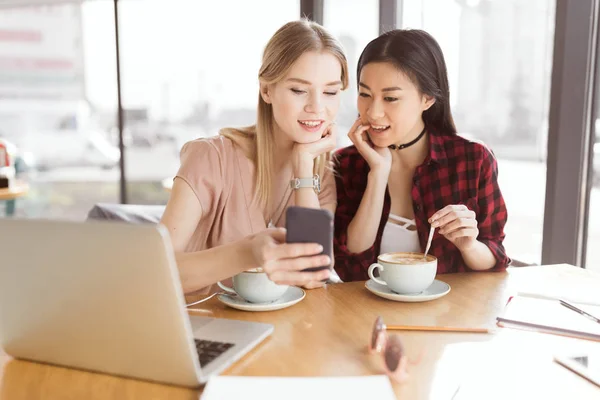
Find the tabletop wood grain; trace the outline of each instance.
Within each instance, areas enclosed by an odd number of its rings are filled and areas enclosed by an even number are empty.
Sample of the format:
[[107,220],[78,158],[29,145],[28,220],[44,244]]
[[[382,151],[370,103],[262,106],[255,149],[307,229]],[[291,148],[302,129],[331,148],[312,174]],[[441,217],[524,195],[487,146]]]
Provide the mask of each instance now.
[[[387,324],[492,328],[494,333],[412,332],[389,332],[401,336],[407,356],[415,363],[409,366],[410,377],[404,384],[393,384],[398,399],[418,399],[451,398],[460,399],[475,393],[475,398],[572,398],[585,399],[600,398],[600,389],[552,361],[553,355],[581,353],[600,355],[600,343],[526,331],[495,327],[495,318],[502,310],[509,296],[517,291],[561,286],[564,282],[581,290],[600,287],[600,274],[566,265],[510,268],[508,272],[440,275],[436,278],[449,283],[452,289],[445,297],[427,303],[400,303],[379,298],[366,290],[363,282],[337,284],[309,291],[303,301],[288,309],[261,313],[237,311],[227,307],[214,298],[193,308],[190,314],[270,323],[276,325],[273,335],[228,369],[223,375],[264,376],[344,376],[383,374],[381,356],[368,354],[366,348],[374,319],[380,315]],[[198,399],[202,392],[187,389],[12,359],[0,352],[0,399],[135,399],[139,398]],[[198,299],[190,296],[187,301]]]

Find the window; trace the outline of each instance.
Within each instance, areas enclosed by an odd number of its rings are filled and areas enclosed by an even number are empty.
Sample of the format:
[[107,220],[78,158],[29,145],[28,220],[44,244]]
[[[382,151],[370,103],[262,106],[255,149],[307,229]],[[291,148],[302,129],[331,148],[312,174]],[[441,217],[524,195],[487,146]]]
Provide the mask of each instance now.
[[356,68],[361,52],[371,40],[375,39],[378,35],[379,1],[375,0],[325,0],[324,5],[324,25],[333,35],[339,39],[343,46],[348,60],[349,70],[349,88],[342,93],[341,100],[341,105],[337,120],[338,132],[338,146],[343,147],[351,144],[346,135],[358,116],[356,109],[357,92],[356,83]]
[[588,222],[588,233],[586,251],[586,268],[600,272],[600,248],[597,243],[600,243],[600,120],[598,116],[600,113],[597,112],[595,128],[595,137],[592,161],[592,179],[593,185],[591,191],[589,209],[587,214]]
[[[111,8],[112,2],[104,0],[84,3],[75,2],[0,9],[0,137],[15,146],[15,166],[17,179],[27,181],[30,187],[29,195],[16,201],[16,215],[30,217],[84,219],[93,205],[98,202],[118,202],[118,174],[119,150],[109,142],[103,119],[93,99],[100,86],[107,98],[116,99],[114,27],[112,13],[96,13],[104,4]],[[98,48],[105,48],[108,54],[102,69],[97,67],[89,57]],[[113,102],[104,112],[114,116],[116,109]],[[89,32],[94,30],[96,34],[92,41]]]
[[[179,169],[179,150],[185,142],[195,138],[216,135],[222,127],[248,125],[255,122],[258,91],[258,73],[264,48],[271,36],[285,23],[300,18],[300,4],[298,0],[260,0],[256,1],[236,0],[207,2],[191,0],[154,1],[120,0],[120,49],[122,64],[122,97],[125,116],[126,176],[128,183],[128,199],[130,203],[165,204],[169,195],[160,184],[163,179],[170,180]],[[106,105],[108,97],[98,102]]]
[[460,134],[482,140],[492,148],[498,158],[500,185],[507,204],[509,216],[506,228],[505,246],[511,258],[525,262],[540,263],[543,228],[546,170],[546,149],[548,125],[548,114],[554,31],[555,0],[534,0],[530,1],[510,0],[499,1],[485,0],[404,0],[401,12],[402,27],[424,29],[434,36],[442,48],[448,66],[453,115]]

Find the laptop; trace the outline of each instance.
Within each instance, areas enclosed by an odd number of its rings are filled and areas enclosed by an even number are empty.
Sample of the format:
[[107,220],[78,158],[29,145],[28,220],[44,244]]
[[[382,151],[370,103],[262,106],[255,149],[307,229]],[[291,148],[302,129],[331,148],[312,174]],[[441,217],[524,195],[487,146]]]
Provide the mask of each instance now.
[[274,326],[267,324],[188,315],[168,232],[162,225],[98,221],[74,222],[37,220],[0,219],[0,345],[6,353],[15,358],[188,387],[199,387],[211,376],[220,373],[271,334]]

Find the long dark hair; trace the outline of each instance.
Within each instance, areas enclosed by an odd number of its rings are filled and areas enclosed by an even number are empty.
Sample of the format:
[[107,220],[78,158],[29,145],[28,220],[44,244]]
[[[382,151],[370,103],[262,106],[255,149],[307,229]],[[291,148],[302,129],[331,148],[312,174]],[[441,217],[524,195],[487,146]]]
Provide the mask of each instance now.
[[410,78],[422,94],[434,97],[436,101],[429,109],[423,112],[423,118],[425,126],[441,133],[456,134],[456,129],[450,109],[449,87],[446,66],[441,48],[435,39],[429,34],[422,30],[392,30],[371,41],[364,49],[359,59],[357,69],[357,80],[360,80],[360,74],[363,67],[369,63],[378,62],[390,62]]

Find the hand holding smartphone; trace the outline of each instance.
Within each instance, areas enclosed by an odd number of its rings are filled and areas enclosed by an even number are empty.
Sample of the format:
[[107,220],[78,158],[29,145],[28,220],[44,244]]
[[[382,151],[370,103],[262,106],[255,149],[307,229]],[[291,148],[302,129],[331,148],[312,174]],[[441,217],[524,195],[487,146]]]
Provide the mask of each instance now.
[[[286,243],[319,243],[323,248],[322,254],[329,255],[333,263],[333,214],[327,210],[308,208],[294,206],[287,208],[286,215]],[[317,271],[326,269],[330,269],[332,264],[318,267],[308,268],[302,271]]]

